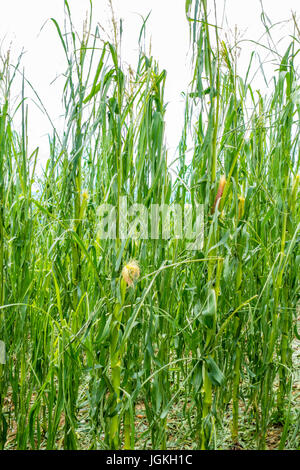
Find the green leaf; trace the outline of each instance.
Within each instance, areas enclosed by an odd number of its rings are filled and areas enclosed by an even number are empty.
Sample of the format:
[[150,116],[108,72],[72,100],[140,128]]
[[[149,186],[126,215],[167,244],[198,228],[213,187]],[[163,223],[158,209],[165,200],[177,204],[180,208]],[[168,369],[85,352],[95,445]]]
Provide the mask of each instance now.
[[208,366],[208,375],[212,383],[217,386],[221,386],[224,382],[225,379],[224,375],[217,365],[213,358],[210,355],[209,357],[205,359],[205,361]]

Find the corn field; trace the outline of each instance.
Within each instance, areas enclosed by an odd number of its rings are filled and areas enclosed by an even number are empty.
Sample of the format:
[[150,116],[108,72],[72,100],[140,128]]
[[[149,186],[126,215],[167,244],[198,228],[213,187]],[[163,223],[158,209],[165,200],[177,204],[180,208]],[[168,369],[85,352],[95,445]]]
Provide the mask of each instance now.
[[[2,343],[0,371],[0,449],[269,449],[275,434],[275,449],[300,449],[299,364],[299,328],[300,268],[299,140],[300,90],[296,61],[299,52],[300,32],[295,20],[295,36],[275,68],[270,92],[266,99],[252,87],[248,72],[245,77],[238,76],[235,51],[222,39],[219,28],[210,23],[207,12],[214,4],[208,0],[183,1],[183,14],[190,25],[192,73],[185,99],[184,125],[179,139],[176,161],[169,162],[165,136],[165,113],[168,106],[164,99],[166,72],[139,42],[136,63],[129,68],[121,61],[118,24],[114,40],[103,40],[101,28],[92,29],[90,17],[81,36],[74,31],[69,4],[65,0],[66,22],[51,20],[65,55],[64,86],[61,94],[64,106],[63,130],[50,125],[48,160],[40,164],[38,148],[30,152],[29,115],[26,97],[30,87],[21,63],[11,64],[9,54],[2,57],[0,79],[0,339]],[[203,247],[190,250],[186,238],[164,237],[149,238],[119,237],[122,212],[118,201],[126,196],[129,205],[140,204],[149,209],[153,205],[204,206]],[[104,203],[116,208],[116,237],[99,236],[99,206]],[[21,81],[20,101],[12,100],[12,87],[16,80]]]

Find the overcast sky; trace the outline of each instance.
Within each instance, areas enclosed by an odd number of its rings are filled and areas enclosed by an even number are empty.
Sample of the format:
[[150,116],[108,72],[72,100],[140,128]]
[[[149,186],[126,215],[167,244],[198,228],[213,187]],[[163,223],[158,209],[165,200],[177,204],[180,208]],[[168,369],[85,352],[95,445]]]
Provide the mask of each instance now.
[[[185,16],[185,0],[113,0],[116,17],[123,19],[123,60],[134,64],[137,50],[137,39],[143,18],[151,11],[147,27],[147,33],[152,45],[152,54],[159,62],[161,68],[167,69],[166,99],[169,103],[166,116],[167,128],[167,142],[171,154],[174,153],[179,140],[183,121],[183,101],[180,93],[186,90],[190,77],[188,73],[189,28]],[[57,75],[65,71],[66,67],[64,57],[54,25],[48,18],[53,17],[62,25],[64,16],[63,0],[10,0],[1,3],[0,28],[1,50],[3,54],[11,44],[13,62],[23,48],[26,52],[21,63],[25,68],[25,74],[38,92],[54,122],[56,122],[61,112],[61,90],[62,81],[49,85]],[[261,0],[216,0],[220,22],[225,9],[226,20],[223,24],[222,33],[232,39],[235,25],[242,39],[258,40],[265,31],[260,18],[261,12]],[[299,20],[300,12],[300,0],[263,0],[263,6],[272,23],[280,23],[273,28],[273,36],[279,52],[283,53],[289,42],[290,36],[294,31],[290,13],[294,10]],[[31,148],[40,145],[41,157],[45,157],[47,153],[47,140],[44,135],[50,130],[46,117],[32,107],[29,115]],[[73,21],[78,31],[82,31],[82,24],[89,6],[89,0],[69,0]],[[103,25],[105,29],[109,29],[110,12],[107,0],[93,0],[94,22]],[[241,44],[240,73],[244,73],[251,52],[256,46],[252,43],[245,41]],[[276,61],[261,48],[256,48],[264,61],[271,61],[267,69],[271,77]],[[262,88],[263,93],[268,91],[263,79],[256,77],[255,86]],[[213,0],[208,0],[208,5],[213,7]]]

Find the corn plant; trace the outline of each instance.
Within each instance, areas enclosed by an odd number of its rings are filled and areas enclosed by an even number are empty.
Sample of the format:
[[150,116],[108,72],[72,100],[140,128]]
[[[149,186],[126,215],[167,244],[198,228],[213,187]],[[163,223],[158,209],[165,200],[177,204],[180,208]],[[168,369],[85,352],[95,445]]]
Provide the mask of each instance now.
[[[31,116],[26,97],[33,88],[19,62],[13,66],[8,55],[1,62],[0,81],[0,336],[7,354],[0,362],[0,447],[6,449],[165,449],[177,447],[198,449],[249,448],[267,449],[273,426],[281,430],[276,448],[299,448],[296,384],[295,342],[298,338],[300,235],[299,187],[299,77],[297,69],[299,34],[296,22],[294,38],[282,57],[278,55],[270,94],[255,93],[250,79],[251,61],[245,77],[239,75],[237,54],[210,19],[211,2],[206,0],[186,0],[184,13],[190,25],[192,73],[189,89],[185,93],[184,123],[175,161],[169,161],[165,138],[166,107],[164,95],[168,75],[147,49],[143,41],[147,21],[142,24],[135,65],[122,63],[122,30],[114,20],[114,37],[109,39],[98,25],[93,30],[92,9],[81,36],[73,27],[71,8],[65,0],[65,23],[52,19],[51,23],[57,34],[57,46],[63,48],[66,64],[62,97],[65,118],[62,128],[56,128],[49,119],[49,156],[46,162],[39,161],[39,147],[30,153],[28,123]],[[191,247],[190,239],[173,236],[177,225],[176,211],[170,212],[168,231],[160,220],[155,231],[143,220],[143,211],[156,217],[163,213],[163,206],[180,208],[183,220],[189,204],[194,215],[200,204],[204,212],[203,245]],[[112,232],[100,232],[100,218],[115,215]],[[14,83],[20,83],[19,102],[11,97]],[[124,222],[125,203],[128,207],[128,219]],[[48,114],[35,90],[40,107]]]

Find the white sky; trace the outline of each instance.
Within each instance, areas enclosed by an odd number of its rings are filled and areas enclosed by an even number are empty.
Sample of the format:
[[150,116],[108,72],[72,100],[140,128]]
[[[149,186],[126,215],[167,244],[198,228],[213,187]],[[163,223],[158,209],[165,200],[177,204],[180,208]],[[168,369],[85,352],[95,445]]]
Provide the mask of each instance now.
[[[191,76],[188,72],[189,29],[185,16],[185,0],[113,0],[116,17],[123,19],[123,59],[134,64],[137,50],[137,40],[142,22],[141,15],[145,18],[151,9],[151,14],[147,24],[147,35],[151,40],[153,56],[159,61],[160,68],[168,71],[165,100],[169,103],[166,116],[166,130],[167,142],[171,156],[175,151],[179,140],[182,127],[184,106],[180,93],[186,90]],[[11,42],[11,55],[14,61],[23,48],[26,52],[22,60],[26,76],[38,92],[53,121],[57,122],[62,110],[61,106],[62,80],[50,85],[54,78],[65,71],[66,66],[62,49],[53,23],[48,20],[53,16],[62,27],[64,15],[63,0],[50,0],[46,1],[36,0],[1,0],[0,28],[1,52],[5,53]],[[244,39],[258,40],[264,31],[260,18],[261,9],[259,0],[215,0],[220,18],[225,10],[227,21],[223,26],[223,34],[227,33],[231,38],[236,24]],[[273,33],[279,52],[283,53],[289,42],[289,35],[293,33],[293,25],[291,21],[287,22],[291,17],[291,11],[295,11],[299,20],[300,0],[263,0],[264,8],[272,23],[284,22],[274,27]],[[33,106],[30,107],[29,126],[30,149],[40,146],[40,158],[46,158],[48,146],[46,135],[51,129],[47,120],[43,114]],[[73,21],[78,31],[82,32],[82,24],[89,6],[89,0],[69,0]],[[94,21],[101,23],[107,30],[110,13],[107,0],[93,0]],[[247,66],[250,54],[256,46],[248,42],[241,43],[240,69],[242,76]],[[271,77],[275,59],[259,48],[263,60],[273,60],[267,70]],[[255,85],[267,91],[263,80],[257,79]],[[208,0],[208,5],[213,9],[213,0]],[[25,93],[32,96],[28,88]]]

